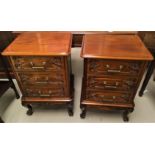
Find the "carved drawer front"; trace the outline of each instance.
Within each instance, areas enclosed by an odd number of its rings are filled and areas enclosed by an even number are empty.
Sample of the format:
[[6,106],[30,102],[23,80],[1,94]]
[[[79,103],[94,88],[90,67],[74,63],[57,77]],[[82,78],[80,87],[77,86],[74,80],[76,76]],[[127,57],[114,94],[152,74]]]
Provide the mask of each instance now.
[[40,74],[34,73],[25,73],[19,72],[17,73],[23,86],[33,85],[34,86],[41,86],[52,87],[53,89],[57,88],[61,88],[63,87],[64,89],[64,77],[62,73],[56,73],[54,74],[50,73],[52,74],[48,73],[42,73],[42,75],[39,71]]
[[59,89],[47,88],[37,88],[31,87],[33,88],[28,87],[30,88],[25,88],[24,94],[26,95],[24,96],[31,97],[64,97],[65,93],[63,88]]
[[95,91],[87,91],[86,95],[86,99],[90,101],[94,101],[99,102],[115,104],[120,103],[121,105],[121,103],[125,104],[129,104],[130,99],[131,97],[131,93],[125,93],[109,92],[104,91],[106,92],[101,91],[103,92],[101,92],[97,91],[99,92]]
[[143,62],[139,61],[123,61],[111,60],[95,59],[88,59],[88,64],[87,69],[89,74],[97,74],[106,75],[104,74],[109,75],[133,75],[138,76],[139,73],[143,64]]
[[116,78],[112,77],[107,78],[99,77],[88,77],[87,82],[87,88],[90,89],[105,90],[112,90],[125,91],[129,91],[134,90],[135,87],[137,83],[137,78],[120,78],[114,77]]
[[18,56],[13,56],[12,58],[15,70],[20,71],[24,71],[28,70],[33,71],[46,71],[44,70],[49,71],[47,70],[52,71],[50,70],[57,71],[62,71],[62,70],[64,67],[63,58],[61,57],[52,57],[48,56],[50,57],[40,56],[24,56],[26,57]]

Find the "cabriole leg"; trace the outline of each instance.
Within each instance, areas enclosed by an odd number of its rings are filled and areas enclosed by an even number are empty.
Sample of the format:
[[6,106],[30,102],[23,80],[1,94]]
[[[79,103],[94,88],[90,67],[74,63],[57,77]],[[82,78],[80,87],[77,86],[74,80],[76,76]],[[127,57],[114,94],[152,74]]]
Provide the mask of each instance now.
[[73,101],[69,103],[68,102],[67,109],[68,107],[68,112],[69,116],[73,116]]
[[81,111],[80,117],[83,119],[86,117],[86,105],[80,105]]
[[129,120],[128,116],[129,112],[127,110],[123,112],[123,118],[124,122],[128,122]]
[[27,105],[28,110],[27,111],[27,115],[29,115],[29,116],[33,114],[33,110],[31,105]]

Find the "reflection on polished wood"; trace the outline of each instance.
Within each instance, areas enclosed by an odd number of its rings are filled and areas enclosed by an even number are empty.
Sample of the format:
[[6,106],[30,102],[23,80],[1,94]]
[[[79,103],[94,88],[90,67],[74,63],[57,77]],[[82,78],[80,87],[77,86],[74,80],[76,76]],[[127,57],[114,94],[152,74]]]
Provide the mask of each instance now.
[[112,35],[92,34],[88,34],[84,39],[84,44],[81,56],[84,57],[91,58],[95,57],[95,58],[114,59],[139,60],[151,59],[150,58],[150,54],[147,49],[144,45],[140,38],[136,35]]
[[8,46],[3,54],[4,55],[22,55],[26,56],[29,55],[33,56],[37,55],[37,56],[41,55],[46,56],[56,56],[58,55],[65,56],[70,54],[70,49],[72,36],[71,33],[62,33],[44,32],[31,32],[27,33],[23,33],[18,36],[10,46]]

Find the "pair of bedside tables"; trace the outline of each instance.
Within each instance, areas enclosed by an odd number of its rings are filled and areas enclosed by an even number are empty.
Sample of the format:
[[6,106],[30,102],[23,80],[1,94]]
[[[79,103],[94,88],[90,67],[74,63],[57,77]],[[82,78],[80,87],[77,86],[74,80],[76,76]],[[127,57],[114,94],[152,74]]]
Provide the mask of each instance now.
[[[134,98],[148,61],[153,59],[151,55],[137,35],[125,35],[93,34],[89,34],[84,36],[81,55],[84,59],[84,68],[80,107],[82,111],[81,118],[85,118],[87,109],[92,108],[111,111],[122,111],[124,121],[128,121],[128,113],[134,111]],[[53,105],[66,105],[70,116],[74,115],[73,114],[74,90],[74,77],[72,73],[71,62],[71,51],[72,37],[71,33],[61,32],[32,32],[28,33],[24,33],[18,36],[5,50],[2,54],[8,57],[18,83],[23,95],[22,98],[22,104],[28,108],[27,114],[30,115],[33,113],[33,107],[38,106]]]

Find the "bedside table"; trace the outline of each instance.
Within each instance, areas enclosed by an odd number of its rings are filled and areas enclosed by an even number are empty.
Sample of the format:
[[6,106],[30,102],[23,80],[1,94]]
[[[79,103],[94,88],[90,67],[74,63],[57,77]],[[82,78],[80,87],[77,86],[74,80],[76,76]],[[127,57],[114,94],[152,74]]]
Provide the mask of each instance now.
[[147,62],[153,60],[153,58],[140,39],[137,35],[115,35],[91,34],[84,36],[83,45],[81,55],[82,58],[84,58],[84,71],[80,107],[82,112],[80,116],[85,119],[86,114],[86,110],[90,108],[112,111],[123,111],[123,120],[128,122],[128,113],[134,111],[134,98],[146,67]]
[[73,114],[73,83],[74,79],[71,70],[71,45],[72,35],[69,33],[40,32],[30,32],[28,33],[24,33],[20,35],[14,40],[10,46],[8,46],[2,54],[8,57],[9,59],[14,73],[20,88],[23,95],[22,98],[22,105],[28,108],[27,114],[32,115],[34,106],[58,105],[67,105],[69,115],[72,116]]

